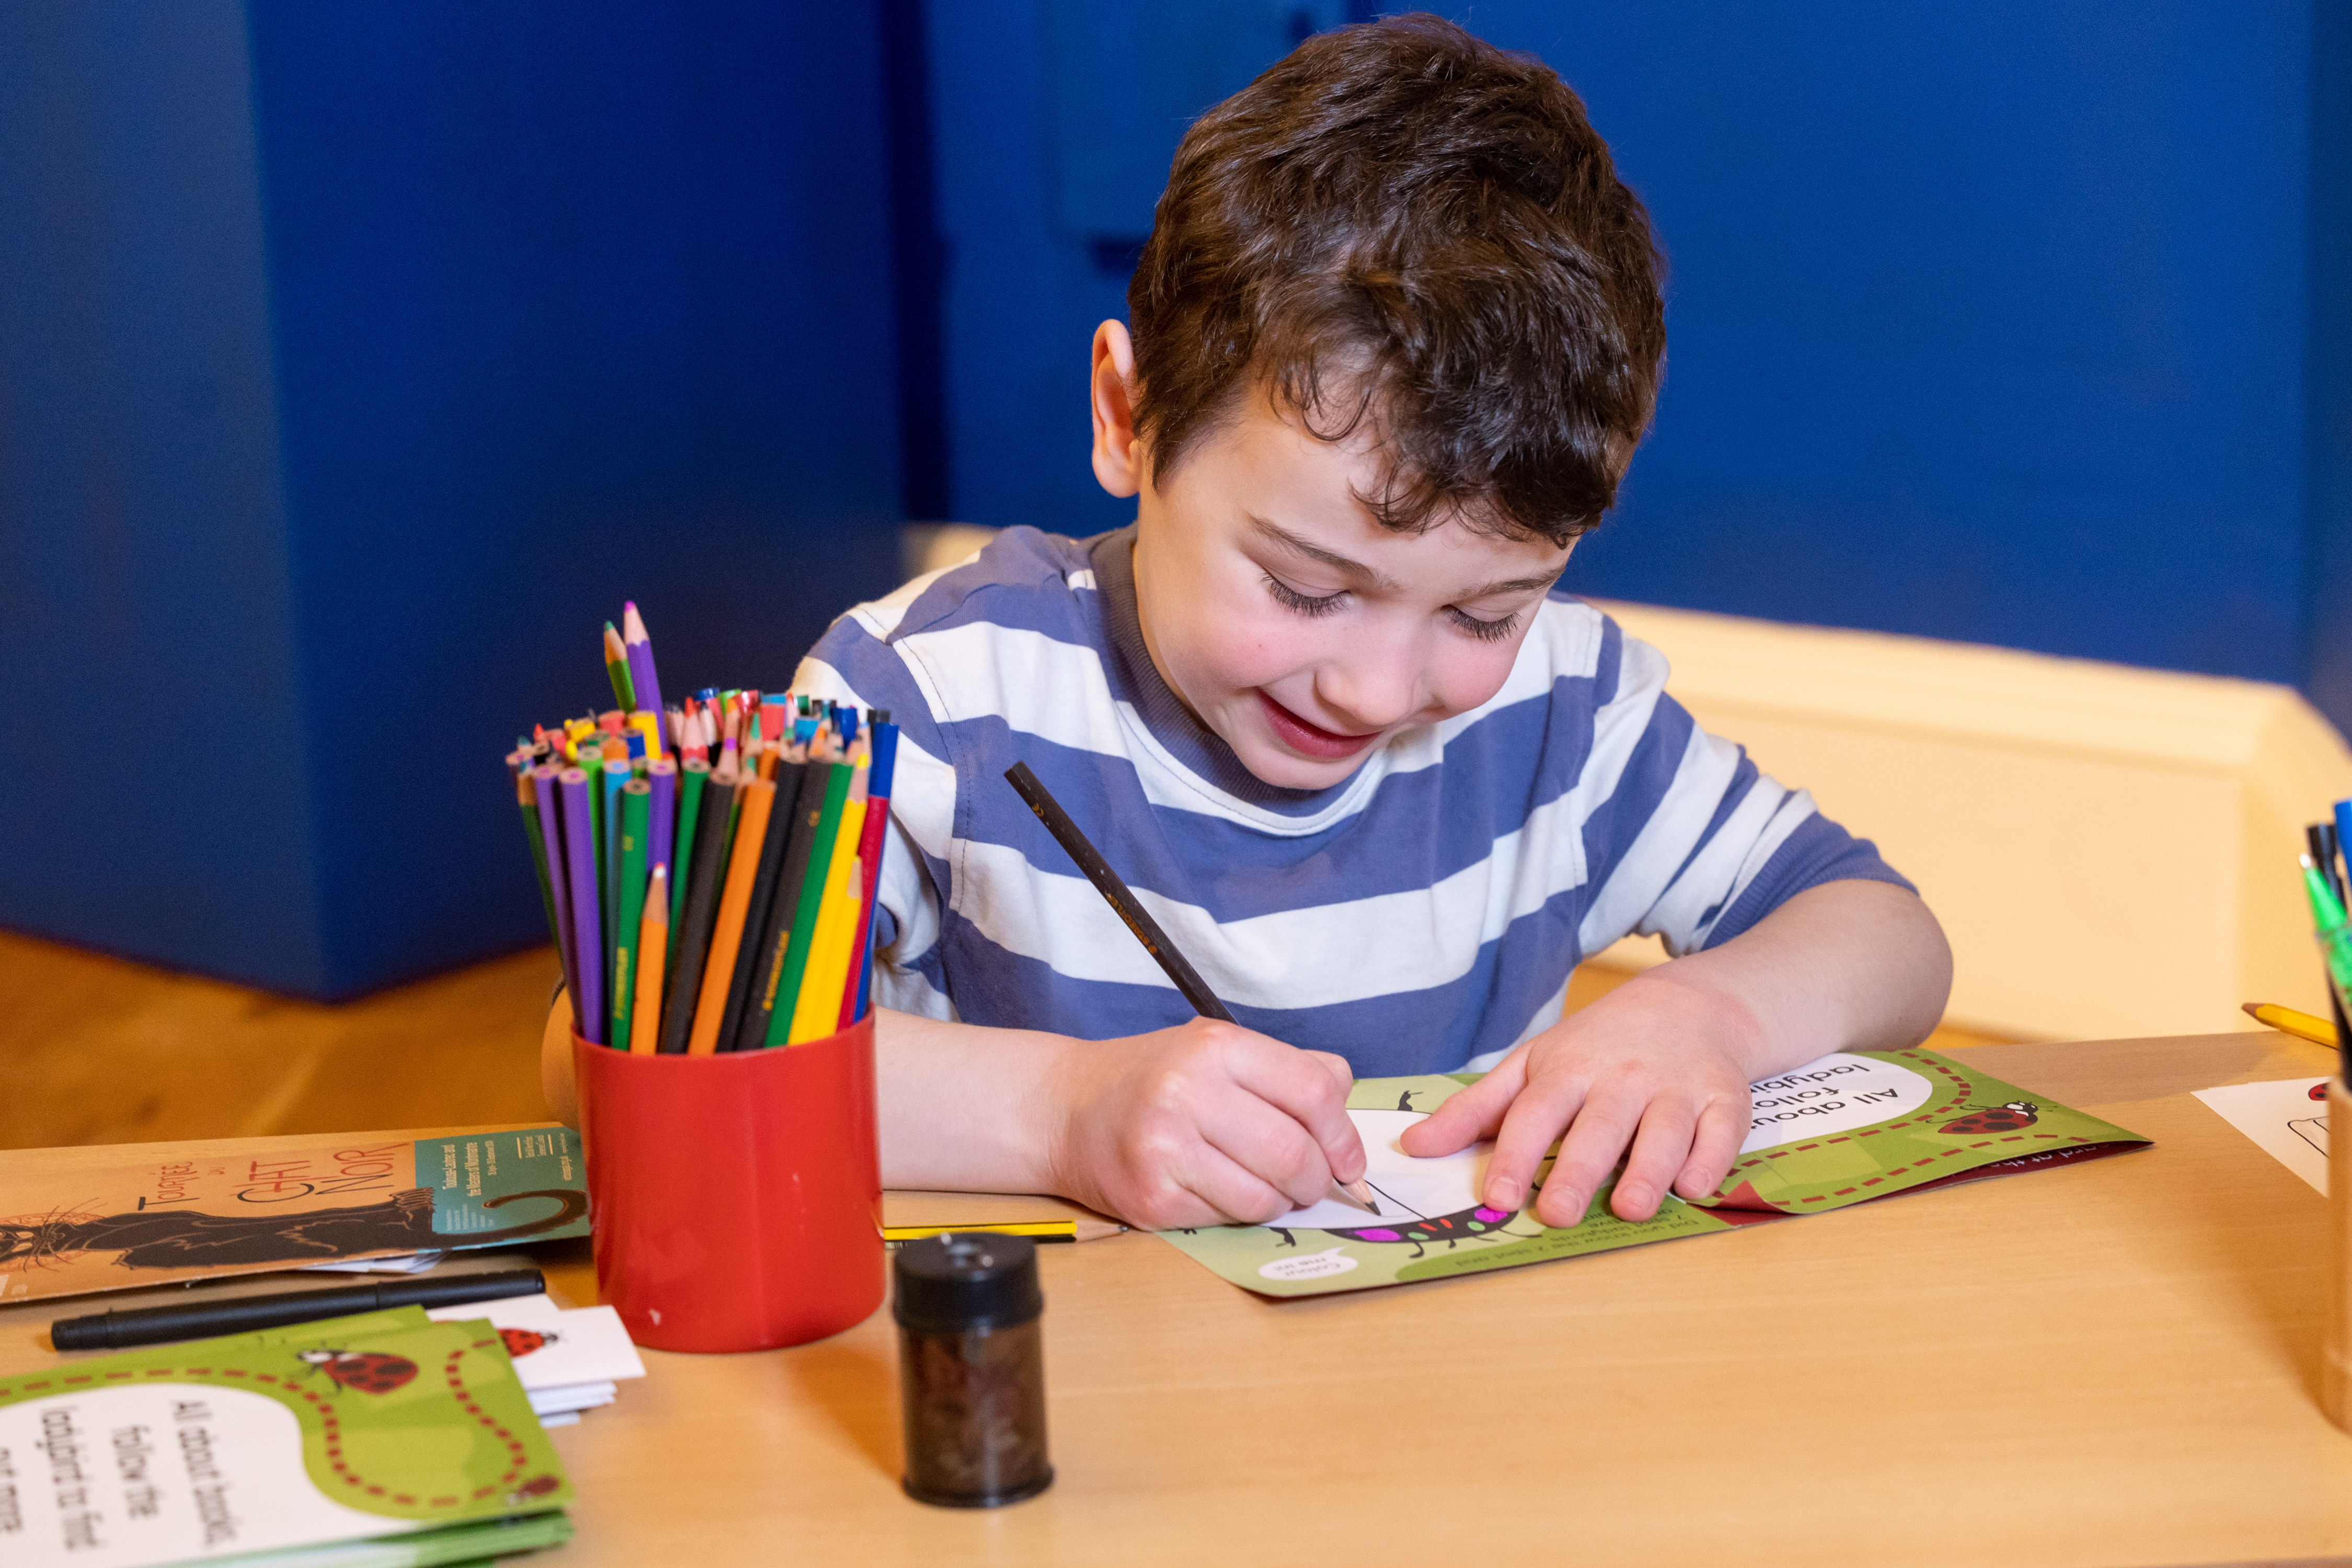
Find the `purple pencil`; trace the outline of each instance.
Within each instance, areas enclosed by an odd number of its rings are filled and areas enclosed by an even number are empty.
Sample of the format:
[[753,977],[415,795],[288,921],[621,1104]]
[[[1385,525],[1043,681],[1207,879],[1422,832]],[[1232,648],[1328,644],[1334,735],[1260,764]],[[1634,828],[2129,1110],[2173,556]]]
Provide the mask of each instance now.
[[658,718],[664,711],[649,637],[641,615],[633,601],[625,602],[623,630],[626,658],[637,708],[654,713]]
[[569,876],[560,820],[558,781],[562,770],[552,764],[540,764],[530,771],[541,827],[551,892],[557,917],[559,957],[568,991],[576,987],[573,959],[572,914],[569,899]]
[[576,766],[562,772],[561,782],[565,846],[572,898],[575,988],[573,994],[575,1026],[583,1037],[600,1046],[605,1039],[601,915],[599,907],[595,835],[591,812],[589,774]]
[[656,865],[669,865],[672,859],[678,766],[672,756],[650,763],[646,772],[651,789],[646,864],[649,873]]

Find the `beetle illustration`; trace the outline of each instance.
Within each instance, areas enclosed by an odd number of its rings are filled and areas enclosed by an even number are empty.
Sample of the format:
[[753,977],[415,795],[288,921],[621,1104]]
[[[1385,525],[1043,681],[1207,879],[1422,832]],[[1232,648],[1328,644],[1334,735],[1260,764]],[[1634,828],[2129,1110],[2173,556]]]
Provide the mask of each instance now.
[[[1491,1241],[1527,1238],[1505,1228],[1515,1215],[1480,1204],[1441,1216],[1416,1216],[1377,1226],[1348,1228],[1317,1227],[1341,1240],[1388,1244],[1408,1243],[1413,1246],[1412,1259],[1424,1257],[1427,1244],[1443,1241],[1450,1250],[1463,1241]],[[1283,1239],[1276,1246],[1296,1247],[1296,1237],[1289,1229],[1273,1226],[1274,1232]]]
[[507,1496],[505,1500],[509,1506],[518,1505],[530,1500],[546,1495],[557,1489],[561,1484],[559,1479],[551,1475],[542,1474],[521,1483]]
[[1974,1110],[1945,1125],[1937,1131],[1943,1134],[1962,1136],[2014,1131],[2037,1123],[2039,1106],[2032,1102],[2021,1100],[1989,1109]]
[[2308,1097],[2315,1101],[2325,1101],[2327,1098],[2327,1080],[2323,1080],[2313,1085],[2308,1091]]
[[510,1360],[518,1360],[549,1344],[558,1342],[562,1336],[556,1331],[513,1328],[501,1328],[498,1331]]
[[338,1387],[350,1392],[379,1394],[387,1394],[413,1381],[419,1372],[415,1363],[406,1358],[383,1352],[352,1352],[330,1348],[298,1352],[299,1359],[326,1374]]

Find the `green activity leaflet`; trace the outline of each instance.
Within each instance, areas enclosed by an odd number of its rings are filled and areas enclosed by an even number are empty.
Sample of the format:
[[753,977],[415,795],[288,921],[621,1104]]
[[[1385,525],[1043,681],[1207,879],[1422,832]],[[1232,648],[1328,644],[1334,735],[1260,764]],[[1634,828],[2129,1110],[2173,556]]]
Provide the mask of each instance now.
[[1160,1237],[1229,1281],[1265,1296],[1294,1297],[1349,1291],[1536,1263],[1822,1212],[1905,1192],[2113,1154],[2148,1145],[2148,1139],[1971,1069],[1960,1059],[1920,1049],[1837,1053],[1751,1086],[1750,1130],[1726,1181],[1710,1197],[1689,1204],[1671,1195],[1650,1221],[1627,1222],[1608,1212],[1613,1183],[1595,1193],[1584,1221],[1573,1228],[1546,1228],[1533,1218],[1534,1196],[1517,1213],[1487,1208],[1480,1200],[1488,1145],[1434,1159],[1412,1159],[1397,1145],[1402,1131],[1483,1074],[1359,1079],[1347,1104],[1365,1144],[1377,1215],[1338,1194],[1266,1224],[1161,1232]]
[[166,1563],[414,1564],[471,1561],[562,1541],[571,1530],[560,1510],[572,1496],[562,1468],[516,1376],[498,1331],[484,1321],[434,1322],[414,1307],[257,1333],[163,1346],[0,1377],[0,1560],[15,1567],[142,1568]]

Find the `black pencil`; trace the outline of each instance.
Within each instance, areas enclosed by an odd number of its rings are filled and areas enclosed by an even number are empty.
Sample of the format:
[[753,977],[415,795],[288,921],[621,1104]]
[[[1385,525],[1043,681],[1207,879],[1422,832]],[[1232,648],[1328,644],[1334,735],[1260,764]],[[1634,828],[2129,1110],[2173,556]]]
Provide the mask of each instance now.
[[[784,860],[771,891],[772,902],[762,927],[762,938],[743,1016],[735,1038],[735,1050],[758,1049],[765,1046],[784,960],[817,826],[821,819],[831,765],[819,761],[801,765]],[[780,809],[783,795],[780,779]]]
[[[1024,763],[1016,763],[1003,774],[1040,820],[1200,1015],[1230,1023],[1239,1023],[1139,903],[1129,889]],[[1367,1183],[1360,1181],[1338,1184],[1344,1193],[1376,1214],[1381,1213]]]
[[715,773],[704,790],[675,966],[669,974],[659,1053],[684,1054],[688,1043],[730,846],[730,816],[736,786],[731,772],[722,782]]
[[[776,793],[761,850],[715,1048],[720,1052],[746,1048],[740,1033],[748,1012],[756,972],[760,967],[773,897],[794,822],[784,812],[797,802],[804,763],[780,761],[772,782]],[[761,1018],[761,1034],[755,1045],[764,1044],[765,1017]]]

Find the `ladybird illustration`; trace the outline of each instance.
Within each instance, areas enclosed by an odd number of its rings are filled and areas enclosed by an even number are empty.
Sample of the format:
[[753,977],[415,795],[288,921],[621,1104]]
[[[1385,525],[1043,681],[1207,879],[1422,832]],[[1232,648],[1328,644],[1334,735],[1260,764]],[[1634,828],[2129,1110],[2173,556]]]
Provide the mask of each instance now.
[[562,1482],[552,1475],[541,1474],[521,1483],[505,1497],[507,1503],[511,1506],[551,1493],[558,1489]]
[[1995,1108],[1972,1111],[1943,1126],[1939,1131],[1943,1134],[1962,1136],[2014,1131],[2034,1124],[2038,1120],[2038,1104],[2022,1100],[2010,1102]]
[[501,1327],[498,1331],[510,1360],[518,1360],[549,1344],[558,1342],[561,1335],[555,1331]]
[[2327,1098],[2327,1080],[2323,1080],[2313,1085],[2308,1091],[2308,1097],[2315,1101],[2325,1101]]
[[322,1349],[299,1352],[299,1360],[322,1371],[337,1386],[349,1392],[381,1394],[398,1389],[414,1380],[419,1372],[415,1362],[385,1352],[353,1352]]

